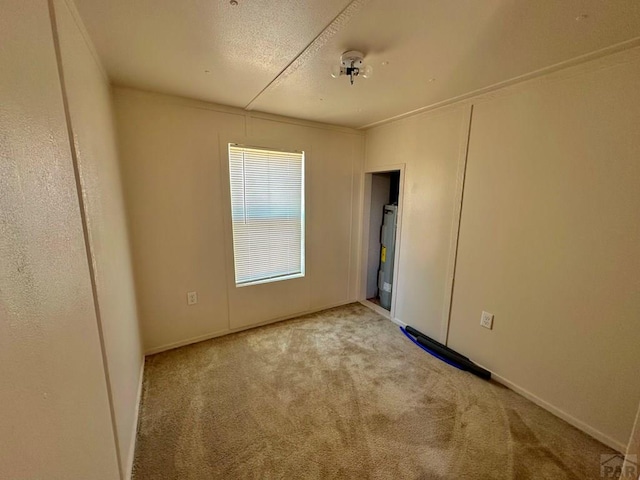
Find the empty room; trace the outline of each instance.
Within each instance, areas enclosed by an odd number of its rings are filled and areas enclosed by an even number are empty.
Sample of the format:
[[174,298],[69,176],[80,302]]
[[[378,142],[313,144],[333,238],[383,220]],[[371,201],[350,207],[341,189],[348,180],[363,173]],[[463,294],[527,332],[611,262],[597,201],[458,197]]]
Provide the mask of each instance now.
[[525,1],[518,0],[0,0],[0,480],[408,479],[535,480],[640,479],[640,3],[636,0]]

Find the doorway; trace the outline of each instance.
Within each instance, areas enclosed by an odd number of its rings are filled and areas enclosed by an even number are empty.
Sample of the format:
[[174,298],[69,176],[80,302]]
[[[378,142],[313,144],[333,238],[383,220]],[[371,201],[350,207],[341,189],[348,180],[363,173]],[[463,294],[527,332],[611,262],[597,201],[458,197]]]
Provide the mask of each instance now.
[[365,213],[369,218],[364,220],[368,227],[365,232],[366,240],[365,244],[366,256],[365,260],[366,268],[364,279],[364,298],[369,305],[384,310],[387,315],[391,316],[393,304],[396,270],[397,248],[399,217],[401,181],[401,170],[391,170],[387,171],[366,173],[365,205],[367,206]]

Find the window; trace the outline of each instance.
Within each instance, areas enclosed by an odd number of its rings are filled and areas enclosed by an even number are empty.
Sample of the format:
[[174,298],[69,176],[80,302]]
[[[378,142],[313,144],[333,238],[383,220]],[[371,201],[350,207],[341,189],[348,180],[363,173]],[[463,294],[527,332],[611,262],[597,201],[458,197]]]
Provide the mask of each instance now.
[[229,144],[229,162],[233,239],[236,286],[269,282],[305,276],[305,265],[304,233],[305,227],[304,182],[304,152],[284,152]]

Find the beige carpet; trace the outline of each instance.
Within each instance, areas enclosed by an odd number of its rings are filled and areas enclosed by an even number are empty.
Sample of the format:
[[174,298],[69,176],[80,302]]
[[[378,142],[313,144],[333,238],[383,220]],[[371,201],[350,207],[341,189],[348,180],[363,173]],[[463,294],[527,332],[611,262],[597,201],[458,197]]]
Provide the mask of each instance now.
[[411,343],[394,324],[357,303],[296,319],[199,343],[147,358],[134,469],[134,480],[191,479],[533,479],[599,479],[600,455],[615,452],[509,390],[443,364]]

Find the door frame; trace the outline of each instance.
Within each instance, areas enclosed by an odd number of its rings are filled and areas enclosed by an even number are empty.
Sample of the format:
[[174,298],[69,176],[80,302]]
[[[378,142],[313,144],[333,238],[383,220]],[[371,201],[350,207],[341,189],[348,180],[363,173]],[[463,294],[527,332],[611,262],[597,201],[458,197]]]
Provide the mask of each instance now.
[[[400,270],[399,265],[401,246],[401,236],[404,199],[404,188],[406,169],[406,163],[382,165],[364,168],[363,208],[360,262],[361,267],[358,296],[359,302],[398,324],[405,325],[396,318],[397,288]],[[376,173],[389,173],[392,172],[400,172],[398,199],[397,223],[395,243],[393,285],[390,311],[367,300],[366,295],[368,266],[370,217],[371,207],[372,175]]]

